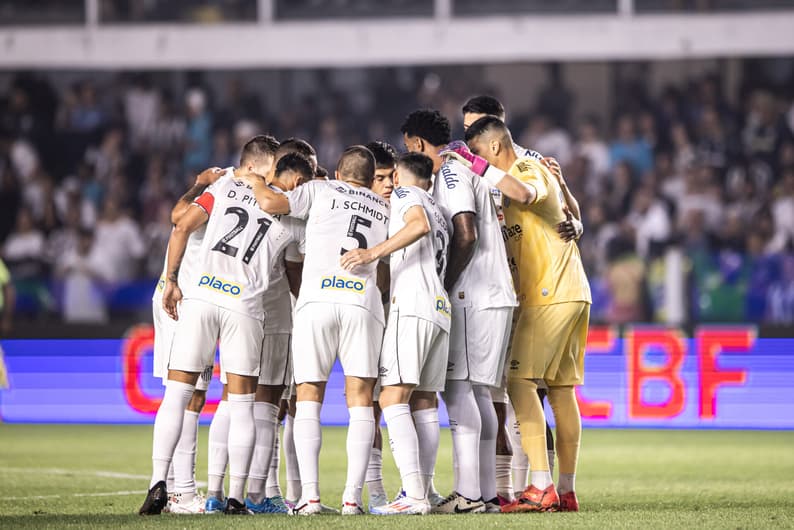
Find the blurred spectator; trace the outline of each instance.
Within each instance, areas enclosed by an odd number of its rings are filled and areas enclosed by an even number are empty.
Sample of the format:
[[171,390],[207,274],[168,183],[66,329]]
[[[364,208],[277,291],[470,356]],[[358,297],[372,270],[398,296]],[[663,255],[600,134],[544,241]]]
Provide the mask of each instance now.
[[627,218],[628,222],[634,227],[636,242],[636,248],[639,256],[645,259],[651,257],[652,246],[659,248],[668,241],[671,235],[671,223],[669,214],[663,202],[657,199],[652,188],[646,186],[635,194],[632,208]]
[[154,135],[161,109],[160,96],[151,84],[149,77],[144,74],[134,75],[131,83],[125,90],[123,96],[124,115],[129,131],[131,147],[136,150],[145,146]]
[[609,261],[606,276],[610,299],[610,304],[608,308],[608,318],[610,322],[617,324],[646,321],[645,265],[642,259],[636,254],[632,240],[631,228],[624,224],[620,234],[610,242],[608,251]]
[[186,93],[185,102],[188,116],[185,140],[184,171],[190,173],[197,173],[210,166],[210,157],[212,153],[212,120],[208,108],[205,94],[201,89],[193,88]]
[[522,145],[531,145],[533,149],[545,155],[556,158],[562,166],[568,165],[571,161],[572,157],[572,149],[570,136],[567,131],[555,125],[551,118],[545,114],[538,114],[531,119],[528,130],[521,138]]
[[116,199],[111,197],[105,200],[101,217],[96,227],[94,242],[95,246],[102,251],[102,275],[108,282],[115,283],[127,281],[137,277],[139,261],[144,255],[146,249],[138,226],[127,214],[122,211]]
[[172,203],[160,202],[156,214],[150,217],[151,220],[145,225],[143,237],[144,237],[146,249],[145,271],[148,278],[157,278],[161,276],[167,248],[172,229],[171,218]]
[[595,195],[599,193],[602,189],[603,180],[610,168],[610,157],[609,150],[606,143],[601,136],[599,130],[599,124],[596,116],[589,116],[584,119],[579,127],[579,138],[574,150],[577,156],[581,156],[586,158],[588,162],[586,189],[588,194]]
[[93,236],[91,232],[83,229],[79,232],[76,246],[65,254],[59,264],[56,273],[63,281],[62,317],[67,323],[104,323],[109,319],[105,300],[102,290],[102,285],[105,279],[104,274],[107,269],[104,265],[106,257],[104,249],[96,247],[93,243]]
[[15,229],[8,237],[3,246],[2,257],[10,269],[14,279],[35,280],[41,280],[45,278],[45,239],[43,233],[36,228],[31,211],[24,207],[18,210]]
[[610,159],[612,168],[624,161],[630,164],[635,171],[642,175],[653,167],[652,149],[645,139],[638,137],[635,130],[635,126],[633,118],[629,115],[624,115],[619,118],[617,124],[617,138],[610,144]]

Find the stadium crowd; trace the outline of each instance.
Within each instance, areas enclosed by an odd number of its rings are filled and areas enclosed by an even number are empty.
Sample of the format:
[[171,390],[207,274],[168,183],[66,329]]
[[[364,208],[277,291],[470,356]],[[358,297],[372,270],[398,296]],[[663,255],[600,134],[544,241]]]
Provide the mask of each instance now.
[[[264,129],[282,138],[297,136],[309,140],[317,150],[320,165],[332,167],[345,146],[382,138],[403,150],[399,124],[410,109],[422,106],[440,108],[452,122],[458,138],[462,136],[460,105],[482,86],[476,78],[454,84],[431,72],[396,83],[383,71],[364,104],[334,90],[305,97],[296,106],[269,109],[260,94],[237,77],[230,76],[223,91],[212,91],[195,75],[194,87],[175,95],[143,74],[120,74],[111,83],[99,85],[89,78],[60,89],[43,75],[19,74],[0,98],[0,252],[16,287],[18,312],[31,316],[60,315],[68,322],[102,322],[118,313],[128,318],[130,306],[145,314],[154,279],[159,276],[170,231],[169,209],[199,171],[209,166],[233,166],[243,142]],[[508,112],[507,118],[517,142],[559,160],[570,186],[582,205],[585,232],[579,244],[594,291],[593,320],[613,323],[662,320],[666,257],[671,247],[684,251],[688,317],[700,321],[751,321],[794,324],[794,100],[745,82],[740,96],[727,98],[717,77],[704,76],[651,95],[640,84],[619,87],[614,113],[605,119],[577,114],[573,95],[559,81],[542,90],[528,115]]]

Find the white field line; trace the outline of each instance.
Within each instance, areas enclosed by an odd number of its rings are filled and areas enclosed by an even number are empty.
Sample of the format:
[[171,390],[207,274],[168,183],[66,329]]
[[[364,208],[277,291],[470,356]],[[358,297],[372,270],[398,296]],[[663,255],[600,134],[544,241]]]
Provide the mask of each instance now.
[[[0,476],[4,473],[34,473],[38,475],[67,475],[85,477],[110,478],[125,480],[149,480],[150,475],[136,475],[129,473],[119,473],[115,471],[85,471],[77,469],[43,468],[42,467],[0,467]],[[39,498],[54,498],[61,497],[61,495],[45,495],[40,497],[24,497],[28,499]],[[207,486],[206,482],[198,480],[195,485],[201,489]],[[120,495],[123,493],[115,493],[103,494],[97,493],[96,496],[107,495]],[[78,493],[71,496],[91,496],[88,494],[82,494]],[[7,500],[11,497],[5,497]]]
[[66,495],[60,495],[56,494],[52,495],[23,496],[11,497],[0,497],[0,501],[36,500],[83,497],[98,497],[115,496],[138,495],[143,495],[148,492],[144,490],[138,491],[123,491],[111,492],[89,493],[77,493]]

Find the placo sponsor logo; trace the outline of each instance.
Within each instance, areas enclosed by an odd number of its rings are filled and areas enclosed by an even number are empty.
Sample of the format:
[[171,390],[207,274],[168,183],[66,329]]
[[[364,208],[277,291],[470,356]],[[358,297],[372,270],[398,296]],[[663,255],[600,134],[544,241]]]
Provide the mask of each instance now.
[[436,297],[435,304],[435,309],[440,313],[448,318],[452,317],[451,316],[451,308],[446,298],[442,297]]
[[235,298],[240,296],[243,288],[238,284],[226,281],[213,275],[211,276],[206,274],[201,276],[199,283],[199,287],[204,287]]
[[349,278],[338,276],[334,276],[330,277],[323,277],[321,280],[321,289],[328,289],[354,292],[362,295],[366,289],[366,280],[362,280],[354,278]]

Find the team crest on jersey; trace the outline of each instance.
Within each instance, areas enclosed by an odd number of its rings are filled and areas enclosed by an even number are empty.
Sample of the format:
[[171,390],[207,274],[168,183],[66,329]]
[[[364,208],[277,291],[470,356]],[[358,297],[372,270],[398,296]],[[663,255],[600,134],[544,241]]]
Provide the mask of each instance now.
[[165,280],[164,276],[161,276],[158,281],[156,289],[159,291],[164,291],[165,284]]
[[348,278],[336,275],[331,277],[323,277],[321,280],[321,289],[327,289],[353,292],[359,294],[363,294],[366,289],[366,280],[362,280],[354,278]]
[[201,276],[199,283],[199,287],[204,287],[222,294],[236,298],[240,296],[242,292],[242,287],[236,283],[226,281],[213,275],[205,274]]
[[451,316],[451,308],[449,304],[445,298],[440,296],[435,298],[435,307],[436,311],[440,313],[449,319]]

